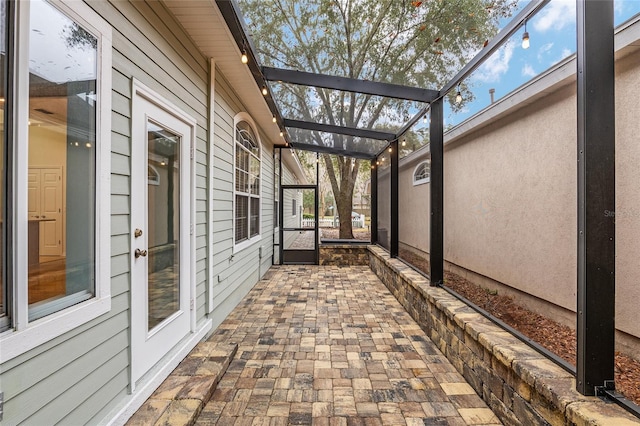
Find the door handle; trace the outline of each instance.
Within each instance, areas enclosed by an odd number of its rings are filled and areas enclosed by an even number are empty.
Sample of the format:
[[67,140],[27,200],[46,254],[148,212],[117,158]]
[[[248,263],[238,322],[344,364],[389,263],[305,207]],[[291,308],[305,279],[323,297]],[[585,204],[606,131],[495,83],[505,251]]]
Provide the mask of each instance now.
[[142,257],[146,257],[147,255],[147,250],[144,250],[136,249],[134,253],[136,259],[137,258]]

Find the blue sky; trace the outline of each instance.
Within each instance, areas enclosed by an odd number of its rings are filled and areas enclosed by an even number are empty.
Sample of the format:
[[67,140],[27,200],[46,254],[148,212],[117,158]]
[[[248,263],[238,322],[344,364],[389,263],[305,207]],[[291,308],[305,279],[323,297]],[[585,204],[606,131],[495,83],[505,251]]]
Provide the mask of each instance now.
[[[526,24],[530,37],[530,47],[525,50],[521,45],[524,28],[520,29],[510,40],[497,51],[477,70],[467,80],[476,99],[466,104],[461,112],[454,113],[445,105],[445,126],[458,124],[490,104],[489,88],[495,89],[495,100],[499,99],[576,51],[575,0],[552,0]],[[615,25],[617,26],[625,22],[640,12],[640,0],[616,0],[614,4],[615,12]],[[520,1],[518,10],[526,5],[527,1]]]

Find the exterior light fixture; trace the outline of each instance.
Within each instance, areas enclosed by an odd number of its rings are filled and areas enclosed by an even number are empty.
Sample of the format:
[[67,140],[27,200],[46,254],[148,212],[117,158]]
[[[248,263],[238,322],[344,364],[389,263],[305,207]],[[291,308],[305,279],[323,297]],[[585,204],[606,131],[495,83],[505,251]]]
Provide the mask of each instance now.
[[461,103],[463,99],[461,94],[459,84],[458,86],[458,90],[455,98],[455,102],[456,104],[460,104]]
[[241,58],[241,61],[243,64],[247,64],[248,62],[248,57],[245,50],[243,50]]
[[524,28],[525,30],[523,34],[522,41],[522,48],[524,49],[528,49],[530,46],[530,38],[526,28],[526,20],[525,22],[525,26]]
[[265,96],[267,96],[268,92],[267,87],[265,86],[263,86],[262,90],[262,94]]

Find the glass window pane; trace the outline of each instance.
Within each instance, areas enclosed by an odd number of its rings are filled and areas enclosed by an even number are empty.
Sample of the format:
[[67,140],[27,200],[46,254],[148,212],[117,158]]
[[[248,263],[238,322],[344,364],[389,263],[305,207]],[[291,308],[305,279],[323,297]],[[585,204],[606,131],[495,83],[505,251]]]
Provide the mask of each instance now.
[[250,237],[253,237],[259,234],[260,207],[260,198],[251,198],[251,208],[250,212],[251,216],[250,225]]
[[179,280],[180,230],[180,148],[181,138],[167,130],[148,122],[148,169],[155,169],[158,175],[158,183],[148,187],[148,272],[148,330],[152,329],[174,313],[179,310],[180,290]]
[[235,169],[235,184],[236,198],[235,213],[235,243],[249,239],[259,234],[260,224],[260,171],[261,165],[259,144],[250,124],[245,121],[241,121],[236,124],[236,132],[235,155],[236,160]]
[[248,239],[248,197],[246,196],[236,195],[235,227],[235,242],[237,243],[242,241]]
[[95,191],[96,161],[95,150],[96,136],[97,38],[48,3],[40,0],[33,0],[31,4],[29,57],[30,72],[29,85],[28,226],[29,278],[28,297],[30,320],[42,317],[92,297],[95,291],[95,214],[96,196]]
[[5,121],[6,123],[5,106],[5,100],[7,92],[7,40],[6,36],[8,27],[8,23],[7,4],[5,0],[0,0],[0,93],[0,186],[0,331],[7,326],[7,281],[5,277],[6,269],[5,246],[6,248],[6,225],[7,221],[5,212],[6,208],[6,151],[7,153],[6,145],[7,143]]
[[248,172],[249,170],[249,153],[240,145],[236,145],[236,168]]
[[236,191],[246,193],[248,192],[248,174],[240,169],[236,169],[236,183],[235,187]]

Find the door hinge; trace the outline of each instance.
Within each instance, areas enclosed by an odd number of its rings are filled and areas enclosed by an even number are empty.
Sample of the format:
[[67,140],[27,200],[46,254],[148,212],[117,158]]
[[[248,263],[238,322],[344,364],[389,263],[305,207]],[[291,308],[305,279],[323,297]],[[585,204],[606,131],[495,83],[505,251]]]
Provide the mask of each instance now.
[[190,149],[190,158],[193,159],[194,157],[194,149],[193,145]]
[[194,227],[192,223],[190,226],[190,234],[193,235],[194,231]]
[[190,310],[194,310],[194,299],[191,299],[190,302]]

